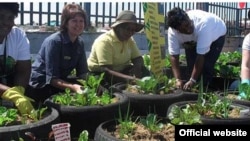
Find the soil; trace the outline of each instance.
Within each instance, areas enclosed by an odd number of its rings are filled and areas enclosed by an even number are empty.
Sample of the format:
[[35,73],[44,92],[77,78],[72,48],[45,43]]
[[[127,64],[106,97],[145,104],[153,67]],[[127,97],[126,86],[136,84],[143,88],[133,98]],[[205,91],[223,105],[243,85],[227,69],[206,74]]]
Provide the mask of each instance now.
[[226,97],[232,100],[238,100],[240,99],[237,99],[237,95],[233,94],[228,94]]
[[[173,125],[172,124],[168,124],[164,125],[162,129],[156,132],[152,132],[143,125],[140,123],[136,123],[135,126],[135,128],[131,134],[123,136],[125,138],[120,140],[129,141],[149,141],[173,141],[175,140],[174,135],[175,137],[175,129]],[[114,132],[107,132],[118,139],[120,138],[119,132],[120,130],[120,125],[116,125],[115,130]]]

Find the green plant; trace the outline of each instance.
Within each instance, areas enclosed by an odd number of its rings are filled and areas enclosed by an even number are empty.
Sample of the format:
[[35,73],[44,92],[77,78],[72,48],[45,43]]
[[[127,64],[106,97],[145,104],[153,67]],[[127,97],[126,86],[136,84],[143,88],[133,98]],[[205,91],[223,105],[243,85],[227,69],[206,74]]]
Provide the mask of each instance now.
[[103,90],[101,95],[98,94],[98,91],[101,81],[103,78],[104,73],[103,73],[99,76],[89,75],[86,80],[77,80],[83,85],[84,89],[84,90],[82,94],[76,93],[72,93],[69,89],[65,89],[65,92],[59,93],[53,96],[52,101],[53,99],[53,102],[63,105],[72,106],[80,106],[99,105],[106,105],[116,101],[116,99],[112,97],[112,95],[107,91],[109,90]]
[[244,100],[250,100],[250,85],[246,83],[241,83],[243,84],[239,84],[239,94],[244,93],[244,96],[239,97]]
[[29,117],[35,121],[40,121],[38,120],[42,119],[42,117],[44,113],[48,108],[46,107],[42,107],[44,108],[39,108],[35,110],[33,110],[29,116]]
[[219,57],[215,64],[215,76],[217,76],[227,78],[238,78],[240,70],[240,66],[241,58],[242,56],[240,52],[236,51],[232,52],[222,52]]
[[118,122],[120,127],[119,134],[120,139],[126,138],[130,138],[132,132],[135,128],[136,127],[135,124],[135,122],[138,120],[132,121],[132,113],[131,116],[129,112],[130,106],[130,105],[129,103],[127,110],[127,112],[124,118],[123,117],[120,108],[119,111],[119,115]]
[[[130,115],[128,110],[124,118],[121,114],[121,112],[119,112],[119,116],[118,123],[116,127],[116,132],[115,130],[114,136],[119,137],[119,139],[126,140],[134,140],[136,135],[137,136],[141,133],[139,132],[143,132],[143,134],[147,134],[147,137],[150,133],[150,137],[148,138],[152,139],[155,138],[155,134],[160,133],[162,129],[163,130],[165,131],[173,127],[172,124],[160,122],[163,121],[155,114],[150,113],[145,117],[140,117],[140,116],[132,118],[132,114]],[[119,136],[116,135],[117,131],[119,134]],[[172,131],[171,129],[170,132]],[[165,133],[164,131],[163,134]]]
[[152,132],[154,132],[159,131],[162,127],[163,129],[163,123],[160,123],[158,119],[157,121],[157,115],[153,114],[149,114],[145,117],[147,118],[142,118],[140,119],[140,123],[141,123]]
[[80,134],[78,140],[79,141],[89,141],[88,135],[88,131],[87,130],[83,130]]
[[13,108],[7,108],[3,106],[0,106],[0,126],[5,126],[13,122],[17,119],[18,115],[18,110]]
[[141,57],[143,57],[144,65],[148,68],[146,69],[151,70],[150,57],[150,55],[146,54],[145,54]]
[[224,64],[224,65],[232,63],[240,64],[242,56],[242,55],[239,51],[235,51],[233,52],[222,52],[219,57],[217,61],[215,62],[218,64]]
[[228,117],[235,118],[230,115],[234,112],[237,112],[239,116],[240,109],[237,107],[232,107],[232,101],[228,99],[225,98],[221,99],[218,95],[218,94],[211,92],[204,92],[202,83],[202,79],[201,77],[200,88],[198,95],[198,99],[197,101],[193,103],[189,103],[184,106],[176,106],[178,105],[173,106],[168,115],[168,117],[171,121],[172,123],[177,124],[185,124],[189,125],[194,124],[198,124],[202,123],[201,120],[201,116],[213,118],[221,118],[219,119],[226,118],[230,118]]
[[2,126],[6,126],[20,124],[26,124],[31,122],[35,122],[41,119],[42,119],[43,116],[45,111],[47,110],[47,107],[36,109],[32,111],[29,115],[25,115],[23,116],[19,115],[18,110],[14,108],[9,108],[4,106],[0,106],[0,127]]
[[191,109],[190,105],[186,105],[186,108],[183,108],[183,109],[175,105],[171,108],[171,110],[168,116],[168,117],[171,121],[173,124],[178,125],[187,125],[200,124],[201,122],[200,114],[198,112]]
[[176,82],[175,78],[172,78],[170,79],[165,75],[161,76],[156,78],[155,76],[145,77],[139,80],[137,80],[135,85],[128,84],[128,85],[126,89],[127,91],[140,93],[141,94],[166,94],[171,92],[174,91],[175,87],[175,82]]

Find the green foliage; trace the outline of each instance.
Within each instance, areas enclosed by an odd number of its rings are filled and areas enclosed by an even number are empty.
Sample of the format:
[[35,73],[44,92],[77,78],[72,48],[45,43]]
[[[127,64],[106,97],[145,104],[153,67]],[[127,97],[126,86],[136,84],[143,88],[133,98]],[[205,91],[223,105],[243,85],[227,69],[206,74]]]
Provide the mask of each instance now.
[[14,121],[16,121],[16,120],[18,116],[18,110],[13,108],[7,108],[3,106],[0,106],[0,127],[3,126],[4,126]]
[[44,108],[40,108],[32,111],[30,115],[29,114],[29,118],[33,119],[34,121],[38,121],[42,119],[44,112],[49,108],[45,107]]
[[87,130],[83,130],[80,134],[78,140],[79,141],[89,141],[88,135],[89,135]]
[[168,113],[168,118],[170,119],[173,124],[177,124],[179,125],[184,124],[189,125],[196,124],[200,124],[201,122],[200,116],[206,116],[212,118],[229,118],[229,114],[232,107],[231,108],[232,101],[228,99],[220,99],[218,95],[213,93],[203,93],[202,95],[204,96],[200,97],[200,100],[195,103],[189,103],[184,106],[173,106],[169,114]]
[[151,70],[150,57],[150,55],[146,54],[145,54],[141,57],[143,57],[144,65],[148,68],[146,69]]
[[236,51],[232,52],[222,52],[219,57],[215,64],[215,76],[217,76],[227,78],[238,78],[239,76],[240,69],[241,59],[242,56],[240,52]]
[[47,107],[38,109],[32,111],[31,114],[27,115],[21,116],[18,114],[18,110],[14,108],[8,108],[4,106],[0,106],[0,127],[2,126],[6,126],[14,124],[25,124],[27,123],[27,119],[31,119],[33,123],[34,122],[35,122],[41,119],[42,119],[42,117],[44,113],[47,109]]
[[158,119],[157,121],[157,115],[153,114],[149,114],[145,117],[147,118],[142,118],[140,119],[140,123],[141,123],[152,132],[154,132],[158,131],[163,128],[163,123],[160,123]]
[[[173,78],[169,79],[166,75],[164,75],[157,78],[155,76],[145,77],[141,79],[136,81],[136,85],[139,87],[135,87],[139,90],[138,91],[144,94],[164,94],[172,92],[175,87],[175,81],[177,81]],[[130,86],[128,86],[127,89],[128,91],[130,88]]]
[[242,93],[246,94],[245,95],[245,97],[241,97],[241,99],[246,100],[250,100],[250,85],[246,83],[241,83],[243,84],[239,84],[239,94]]
[[120,139],[126,138],[124,137],[127,136],[129,137],[134,129],[135,129],[135,122],[138,120],[132,121],[132,113],[131,116],[129,112],[130,106],[130,104],[129,104],[127,110],[127,112],[124,118],[123,116],[120,109],[119,110],[119,116],[118,120],[120,127],[119,133]]
[[135,130],[136,130],[137,125],[142,125],[149,130],[151,134],[161,130],[164,126],[164,124],[158,119],[157,115],[153,114],[148,114],[145,118],[138,116],[137,118],[133,119],[132,118],[132,114],[129,113],[130,105],[129,105],[127,109],[128,109],[126,114],[123,118],[123,116],[120,110],[119,109],[118,127],[117,127],[119,130],[119,135],[120,139],[123,139],[130,140],[131,136],[133,135]]
[[216,62],[217,64],[221,64],[225,65],[231,63],[236,63],[240,64],[242,56],[242,55],[239,51],[236,51],[232,52],[222,52],[219,57],[217,61]]
[[171,123],[178,125],[188,125],[199,124],[201,123],[200,114],[196,111],[191,109],[189,104],[188,106],[188,104],[187,103],[186,108],[181,109],[183,108],[179,107],[176,105],[173,106],[168,116],[168,117],[171,121]]
[[104,73],[103,73],[99,76],[89,75],[86,80],[77,80],[83,85],[84,89],[84,90],[82,94],[76,93],[72,93],[69,88],[65,89],[65,92],[59,93],[53,96],[53,102],[63,105],[70,106],[81,106],[100,105],[106,105],[112,103],[112,95],[107,91],[109,90],[104,90],[101,95],[98,95],[98,89],[100,85],[102,78],[103,80]]

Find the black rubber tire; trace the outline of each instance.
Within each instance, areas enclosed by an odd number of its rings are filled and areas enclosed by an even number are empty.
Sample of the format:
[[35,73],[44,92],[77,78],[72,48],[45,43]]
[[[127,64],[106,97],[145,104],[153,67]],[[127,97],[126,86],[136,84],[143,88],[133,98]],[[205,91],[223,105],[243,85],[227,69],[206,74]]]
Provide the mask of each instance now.
[[150,113],[152,113],[156,114],[161,117],[165,117],[167,112],[168,107],[173,103],[180,101],[184,98],[183,95],[183,91],[179,91],[176,93],[167,94],[163,95],[155,94],[148,95],[150,94],[134,94],[129,92],[125,90],[127,86],[128,85],[124,84],[120,83],[122,84],[116,84],[114,89],[118,90],[122,92],[122,94],[126,95],[129,99],[130,105],[131,110],[130,110],[133,114],[133,116],[145,116]]
[[[232,100],[233,103],[244,105],[250,107],[250,101],[246,100]],[[226,92],[229,94],[233,94],[237,95],[240,93],[237,91],[230,91]],[[224,97],[224,95],[223,97],[224,93],[219,93],[219,95],[222,99]]]
[[[211,125],[209,124],[216,125],[223,125],[221,124],[226,125],[250,125],[250,113],[248,110],[248,114],[245,115],[239,118],[235,118],[221,119],[210,118],[208,117],[202,116],[201,119],[203,125]],[[186,104],[191,103],[195,103],[198,101],[184,101],[180,102],[174,103],[173,104],[169,106],[169,108],[167,112],[167,116],[169,114],[173,106],[176,105],[180,107],[185,107]],[[249,106],[248,108],[247,106],[234,103],[233,102],[232,106],[238,106],[249,110]]]
[[115,120],[109,120],[107,121],[106,121],[100,124],[97,128],[94,136],[94,140],[97,141],[123,141],[119,139],[118,139],[113,136],[107,133],[109,132],[106,131],[110,131],[114,130],[117,123],[117,121]]
[[91,140],[94,136],[95,131],[99,124],[110,119],[118,118],[119,116],[119,110],[121,110],[122,114],[126,113],[127,112],[128,104],[128,97],[125,96],[120,93],[114,93],[114,96],[119,98],[119,100],[117,103],[113,103],[108,105],[100,106],[78,106],[80,107],[72,106],[66,106],[57,104],[52,102],[52,97],[46,100],[44,104],[50,107],[53,107],[59,111],[61,122],[69,122],[71,125],[70,129],[71,133],[71,137],[75,138],[79,136],[79,135],[83,130],[87,130],[89,133],[89,137]]
[[25,132],[30,132],[34,134],[37,138],[42,139],[48,139],[48,136],[51,130],[52,130],[51,127],[52,124],[56,124],[60,122],[59,113],[56,109],[52,108],[48,108],[50,109],[47,116],[44,118],[36,122],[28,124],[22,125],[17,125],[2,127],[0,127],[0,140],[3,141],[7,141],[14,140],[18,141],[20,137],[24,139],[24,141],[29,141],[30,139],[29,137],[25,135]]
[[198,93],[192,92],[190,92],[184,91],[182,97],[182,101],[189,101],[198,100]]
[[[109,131],[110,133],[116,130],[116,126],[118,123],[117,119],[112,119],[107,121],[106,121],[102,123],[97,127],[94,138],[95,141],[123,141],[121,140],[116,138],[108,133]],[[169,120],[163,117],[158,117],[157,120],[158,122],[165,123],[169,123]],[[138,118],[139,117],[132,117],[132,121],[136,121],[134,120]]]

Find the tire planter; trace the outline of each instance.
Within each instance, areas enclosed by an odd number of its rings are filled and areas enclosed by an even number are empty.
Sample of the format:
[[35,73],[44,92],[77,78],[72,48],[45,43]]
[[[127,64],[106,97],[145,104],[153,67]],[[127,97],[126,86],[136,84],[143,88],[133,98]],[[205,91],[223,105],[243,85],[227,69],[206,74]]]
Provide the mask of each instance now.
[[69,122],[71,125],[70,129],[72,138],[76,138],[80,136],[79,135],[83,130],[87,130],[89,133],[89,137],[91,140],[94,136],[95,131],[99,124],[110,119],[113,119],[118,117],[119,115],[119,111],[120,109],[122,113],[126,113],[128,106],[128,98],[120,93],[116,93],[112,94],[116,97],[118,97],[119,101],[117,103],[113,103],[108,105],[100,106],[70,106],[60,105],[53,102],[51,96],[49,99],[45,100],[45,105],[50,106],[48,107],[53,107],[59,111],[61,122]]
[[[202,116],[201,115],[201,120],[203,125],[208,125],[212,124],[219,125],[250,125],[250,111],[249,107],[248,107],[244,105],[233,103],[232,106],[235,106],[243,108],[245,110],[241,115],[239,118],[229,118],[225,119],[213,118]],[[186,105],[187,104],[191,103],[195,103],[198,101],[184,101],[180,102],[174,103],[171,105],[170,104],[167,114],[169,114],[173,106],[176,105],[179,107],[183,107],[183,109]]]
[[184,91],[181,99],[183,101],[191,101],[198,100],[198,93],[192,92]]
[[[120,123],[115,119],[111,119],[113,120],[109,120],[102,123],[97,127],[94,138],[94,141],[125,141],[120,139],[119,139],[114,136],[113,136],[109,133],[113,133],[116,129],[116,126]],[[158,121],[165,123],[169,123],[169,121],[165,118],[157,118]],[[164,140],[163,138],[158,137],[158,140]],[[132,118],[134,119],[138,118],[136,117]],[[145,139],[139,139],[142,140],[147,140]],[[156,138],[155,140],[157,140]],[[164,139],[166,140],[168,139]]]
[[185,98],[183,94],[183,91],[179,91],[175,93],[168,94],[162,95],[157,94],[153,95],[143,94],[137,94],[131,93],[125,90],[127,86],[127,85],[123,83],[119,83],[112,86],[113,91],[118,91],[127,96],[129,100],[130,104],[130,112],[133,113],[133,116],[145,116],[150,113],[154,113],[158,115],[160,117],[165,117],[167,112],[168,107],[173,103],[184,100],[183,98]]
[[[250,101],[246,100],[244,100],[232,99],[232,102],[238,104],[244,105],[250,107]],[[240,93],[237,91],[228,91],[227,94],[237,95]],[[225,98],[224,93],[219,93],[219,95],[221,98]]]
[[29,141],[30,139],[29,137],[25,135],[25,132],[31,132],[39,138],[44,139],[48,139],[48,136],[51,130],[52,130],[51,127],[52,124],[55,124],[60,122],[59,113],[56,109],[52,108],[48,108],[48,115],[44,116],[46,117],[36,122],[22,125],[17,125],[2,127],[0,127],[0,140],[3,141],[9,141],[14,140],[18,141],[20,137],[24,139],[24,141]]

